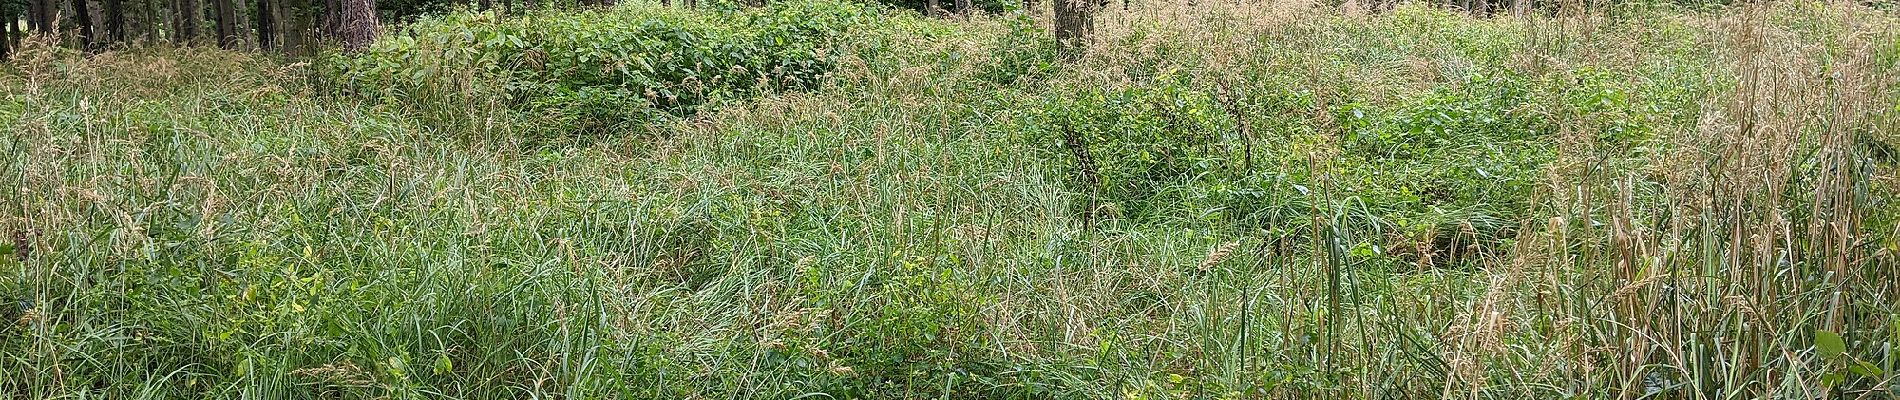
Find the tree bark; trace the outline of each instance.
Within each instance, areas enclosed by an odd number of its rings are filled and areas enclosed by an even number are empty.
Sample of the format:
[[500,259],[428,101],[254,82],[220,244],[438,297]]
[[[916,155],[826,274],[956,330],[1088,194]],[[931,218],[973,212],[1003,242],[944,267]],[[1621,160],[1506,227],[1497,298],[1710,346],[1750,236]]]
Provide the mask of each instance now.
[[1093,24],[1092,17],[1092,8],[1095,0],[1054,0],[1055,26],[1055,36],[1066,57],[1074,57],[1079,55],[1085,50],[1092,35]]
[[294,37],[297,33],[294,14],[296,9],[293,2],[286,0],[270,0],[272,5],[271,21],[273,28],[273,40],[279,51],[287,53],[297,43]]
[[279,24],[282,28],[280,35],[282,42],[281,48],[287,53],[294,54],[300,54],[309,47],[309,43],[314,43],[313,37],[312,20],[315,1],[299,1],[295,2],[279,0]]
[[38,22],[39,6],[40,0],[28,0],[24,14],[25,23],[27,31],[39,31]]
[[342,10],[344,14],[341,18],[342,28],[338,35],[346,51],[360,51],[369,47],[379,33],[380,28],[375,11],[375,0],[343,0]]
[[940,14],[941,6],[940,0],[927,0],[926,8],[925,12],[927,16],[937,16]]
[[179,43],[188,44],[195,44],[199,42],[202,34],[201,23],[203,14],[201,4],[196,0],[174,0],[174,40]]
[[14,28],[18,20],[10,11],[4,8],[0,8],[0,20],[4,20],[5,24],[0,26],[0,60],[4,60],[10,56],[13,42],[13,34]]
[[321,16],[317,29],[318,37],[328,40],[341,40],[341,34],[344,25],[343,20],[343,7],[342,0],[323,0],[323,6]]
[[235,49],[239,41],[239,34],[237,14],[235,0],[213,0],[217,26],[218,44],[221,48],[230,49]]
[[54,2],[54,0],[32,0],[31,6],[33,14],[29,22],[33,30],[38,33],[49,33],[54,30],[55,18],[54,14],[59,7]]
[[270,0],[257,0],[255,4],[255,15],[253,20],[257,34],[257,41],[259,48],[266,51],[275,49],[279,43],[273,35],[277,32],[275,25],[276,18],[273,14],[275,8]]
[[93,27],[90,9],[87,0],[74,0],[72,4],[75,18],[75,22],[79,25],[79,33],[78,40],[82,49],[90,50],[94,48],[94,43],[95,33]]
[[156,27],[159,23],[155,21],[159,14],[153,5],[154,0],[134,0],[138,9],[135,12],[136,18],[132,20],[132,25],[128,25],[127,32],[132,35],[127,38],[148,44],[152,42],[153,38],[157,31]]
[[27,8],[25,12],[26,28],[32,32],[37,32],[41,30],[39,22],[40,20],[40,13],[42,0],[28,0]]
[[124,42],[126,35],[125,31],[126,27],[122,0],[103,0],[102,3],[105,16],[105,42],[109,44],[116,44]]
[[970,16],[971,10],[971,0],[954,0],[955,13],[962,17],[966,17]]

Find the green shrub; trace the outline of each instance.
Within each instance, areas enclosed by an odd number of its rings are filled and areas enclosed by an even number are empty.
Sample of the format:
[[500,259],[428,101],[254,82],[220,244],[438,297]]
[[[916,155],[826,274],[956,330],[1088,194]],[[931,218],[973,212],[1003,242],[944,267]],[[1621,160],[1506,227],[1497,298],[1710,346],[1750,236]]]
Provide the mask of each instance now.
[[765,8],[712,14],[636,5],[616,10],[549,13],[502,19],[488,13],[462,12],[421,20],[358,56],[340,59],[341,72],[351,90],[381,94],[385,99],[444,118],[466,118],[464,114],[493,112],[491,105],[501,105],[548,129],[564,132],[599,132],[623,129],[661,117],[689,115],[723,99],[747,97],[778,90],[805,90],[821,84],[837,62],[831,45],[849,30],[871,21],[878,11],[861,5],[823,0],[811,2],[781,2]]
[[1544,163],[1555,156],[1553,143],[1546,137],[1549,130],[1533,111],[1535,103],[1528,84],[1513,76],[1473,74],[1458,84],[1440,87],[1424,97],[1388,110],[1352,103],[1335,111],[1349,128],[1348,139],[1342,145],[1348,158],[1345,185],[1354,188],[1372,214],[1381,215],[1382,229],[1392,229],[1416,237],[1458,233],[1486,241],[1507,239],[1516,222],[1530,214],[1531,195],[1540,179]]
[[1137,218],[1148,216],[1165,201],[1155,199],[1155,195],[1170,186],[1179,184],[1221,165],[1220,155],[1208,148],[1221,142],[1220,133],[1226,131],[1220,106],[1208,94],[1194,89],[1183,82],[1161,80],[1153,84],[1116,89],[1086,89],[1078,93],[1055,93],[1044,98],[1039,113],[1024,129],[1052,157],[1071,160],[1069,173],[1084,180],[1082,190],[1087,191],[1115,214]]
[[1036,26],[1033,19],[1024,15],[1004,19],[1009,31],[1000,38],[992,50],[993,62],[982,65],[977,77],[992,83],[1004,85],[1014,84],[1023,81],[1033,81],[1045,78],[1059,70],[1060,66],[1060,58],[1057,44],[1049,33]]
[[[972,7],[978,10],[991,13],[1000,13],[1020,9],[1021,3],[1017,1],[999,0],[971,0]],[[877,3],[888,5],[892,7],[925,12],[928,5],[928,0],[877,0]],[[947,12],[953,10],[954,0],[940,0],[938,6]]]

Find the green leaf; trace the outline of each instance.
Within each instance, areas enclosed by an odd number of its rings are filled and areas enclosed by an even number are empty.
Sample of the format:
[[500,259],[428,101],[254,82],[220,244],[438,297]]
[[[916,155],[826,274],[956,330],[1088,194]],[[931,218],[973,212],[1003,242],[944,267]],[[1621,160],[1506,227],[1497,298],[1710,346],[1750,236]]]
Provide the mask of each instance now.
[[1847,371],[1869,378],[1877,378],[1884,372],[1879,368],[1871,363],[1863,360],[1856,360],[1855,363],[1848,366]]
[[434,371],[437,374],[447,374],[453,372],[453,364],[451,359],[445,353],[440,355],[439,355],[435,362]]
[[1830,331],[1822,330],[1816,330],[1815,335],[1815,347],[1821,354],[1825,358],[1834,358],[1839,356],[1845,352],[1846,348],[1844,339],[1838,334]]
[[392,356],[387,359],[388,371],[392,376],[399,378],[403,378],[407,376],[407,367],[405,362],[401,358]]

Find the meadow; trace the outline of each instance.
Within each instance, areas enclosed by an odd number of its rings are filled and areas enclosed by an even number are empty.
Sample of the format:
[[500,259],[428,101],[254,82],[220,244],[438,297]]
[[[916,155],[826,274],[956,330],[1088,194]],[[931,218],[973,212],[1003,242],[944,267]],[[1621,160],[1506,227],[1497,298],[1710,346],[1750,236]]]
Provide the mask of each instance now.
[[1711,399],[1900,398],[1900,37],[1900,9],[1888,4],[1786,0],[1722,5],[1580,3],[1480,16],[1423,4],[1374,7],[1287,1],[1103,3],[1090,42],[1070,51],[1051,37],[1048,7],[947,18],[840,0],[787,0],[757,7],[626,2],[610,8],[439,13],[400,25],[362,52],[288,56],[191,46],[139,46],[86,53],[30,38],[0,71],[0,399],[289,398],[1253,399],[1258,398]]

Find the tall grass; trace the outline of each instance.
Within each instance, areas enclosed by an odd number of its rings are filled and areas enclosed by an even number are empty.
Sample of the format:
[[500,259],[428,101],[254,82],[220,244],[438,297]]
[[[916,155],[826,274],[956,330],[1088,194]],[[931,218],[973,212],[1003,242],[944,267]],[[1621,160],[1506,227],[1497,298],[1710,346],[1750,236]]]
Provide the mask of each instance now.
[[[1032,19],[1006,15],[950,23],[887,10],[845,46],[825,50],[836,68],[820,86],[735,98],[715,109],[649,120],[640,135],[548,137],[545,127],[438,120],[511,103],[338,91],[328,67],[197,48],[152,48],[82,55],[30,44],[3,68],[0,246],[0,396],[28,398],[543,398],[1762,398],[1880,398],[1896,396],[1900,213],[1893,199],[1900,39],[1892,13],[1847,4],[1787,2],[1695,11],[1638,5],[1483,19],[1412,5],[1381,13],[1300,3],[1215,3],[1106,9],[1089,52],[1066,62]],[[705,18],[636,4],[587,18]]]

